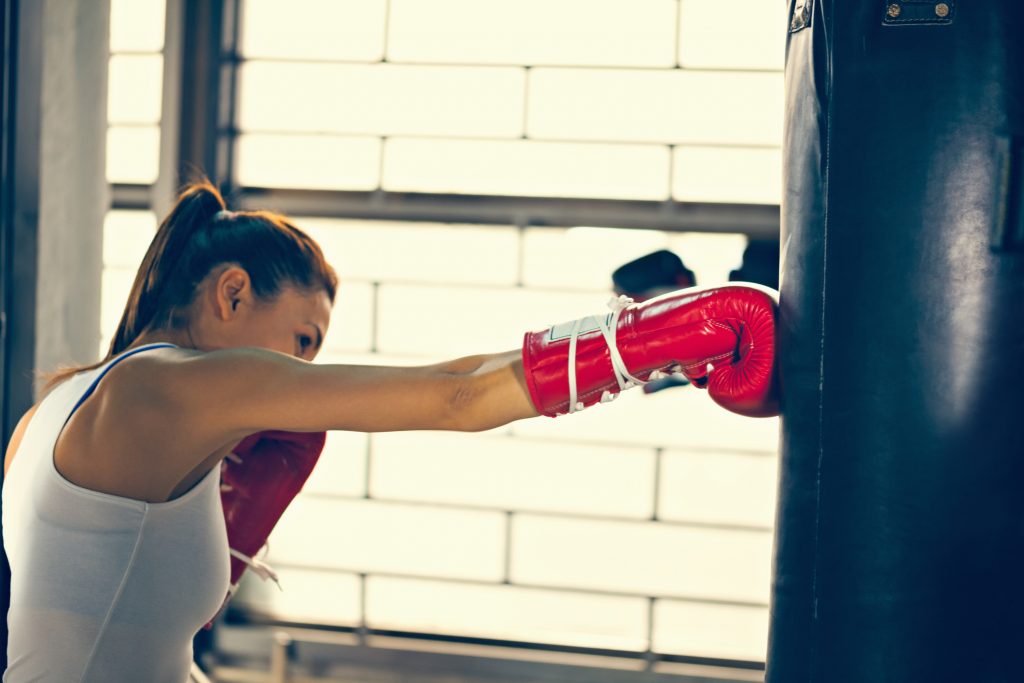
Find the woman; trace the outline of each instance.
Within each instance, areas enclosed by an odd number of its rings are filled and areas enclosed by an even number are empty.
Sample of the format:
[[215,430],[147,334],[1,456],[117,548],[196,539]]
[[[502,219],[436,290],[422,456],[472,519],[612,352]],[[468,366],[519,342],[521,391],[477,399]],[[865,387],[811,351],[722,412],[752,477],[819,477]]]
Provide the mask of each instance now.
[[400,368],[311,364],[327,333],[338,281],[315,242],[280,216],[264,212],[228,212],[216,189],[204,182],[188,187],[160,227],[142,263],[107,358],[96,365],[63,371],[53,378],[50,392],[18,423],[5,459],[3,529],[12,571],[8,681],[185,681],[189,671],[192,635],[219,609],[228,584],[227,546],[218,485],[218,464],[243,438],[266,429],[313,433],[328,430],[483,430],[528,417],[574,412],[669,371],[683,372],[727,408],[749,415],[774,414],[773,347],[774,302],[769,294],[747,286],[673,293],[638,306],[617,300],[613,312],[527,334],[521,350],[463,358],[429,366]]

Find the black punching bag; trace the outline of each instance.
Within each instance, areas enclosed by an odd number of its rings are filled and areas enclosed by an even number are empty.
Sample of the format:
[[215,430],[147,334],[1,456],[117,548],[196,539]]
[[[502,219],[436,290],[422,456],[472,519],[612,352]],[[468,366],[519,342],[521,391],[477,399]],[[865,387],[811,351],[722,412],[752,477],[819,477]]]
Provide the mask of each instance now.
[[786,115],[779,348],[783,392],[782,452],[767,683],[997,683],[1024,682],[1024,192],[1024,3],[1020,0],[791,0],[786,69]]

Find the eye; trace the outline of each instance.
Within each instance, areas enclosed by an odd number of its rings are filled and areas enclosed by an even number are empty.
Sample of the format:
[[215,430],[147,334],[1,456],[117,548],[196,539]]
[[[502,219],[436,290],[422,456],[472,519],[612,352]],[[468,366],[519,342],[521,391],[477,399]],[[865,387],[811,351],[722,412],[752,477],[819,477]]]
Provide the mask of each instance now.
[[313,341],[311,337],[307,335],[298,335],[297,340],[298,338],[300,348],[303,352],[312,345]]

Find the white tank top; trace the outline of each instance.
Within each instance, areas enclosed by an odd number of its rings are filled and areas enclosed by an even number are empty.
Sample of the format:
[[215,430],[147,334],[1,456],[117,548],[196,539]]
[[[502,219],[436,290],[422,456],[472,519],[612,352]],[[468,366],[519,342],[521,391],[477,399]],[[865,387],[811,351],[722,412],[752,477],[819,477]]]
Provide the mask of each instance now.
[[3,485],[3,536],[11,568],[8,663],[3,682],[78,683],[96,682],[183,683],[189,678],[194,634],[217,612],[227,592],[229,580],[228,546],[219,489],[219,468],[215,467],[189,491],[174,500],[155,504],[86,489],[69,482],[57,470],[52,458],[58,435],[79,405],[90,395],[109,368],[134,353],[172,345],[156,344],[132,349],[97,369],[79,373],[56,387],[41,403],[29,423]]

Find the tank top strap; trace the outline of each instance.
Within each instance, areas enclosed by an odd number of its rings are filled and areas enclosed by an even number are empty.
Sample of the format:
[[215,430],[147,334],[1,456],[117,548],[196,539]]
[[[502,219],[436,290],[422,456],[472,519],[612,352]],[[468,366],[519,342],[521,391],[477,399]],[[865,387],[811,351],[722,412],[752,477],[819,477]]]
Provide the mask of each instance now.
[[94,392],[99,383],[112,368],[122,361],[141,352],[161,348],[177,348],[177,345],[169,343],[154,343],[141,346],[123,353],[109,361],[107,365],[103,367],[100,373],[95,377],[86,390],[80,397],[68,415],[68,420],[78,409]]

